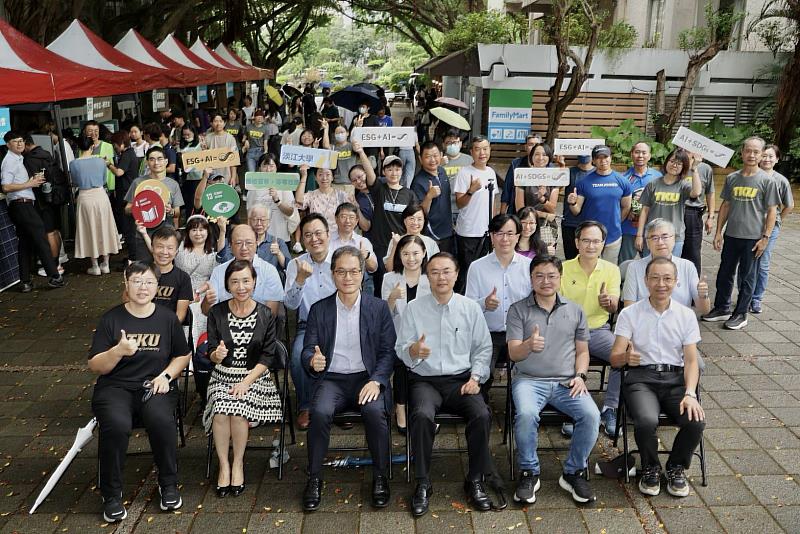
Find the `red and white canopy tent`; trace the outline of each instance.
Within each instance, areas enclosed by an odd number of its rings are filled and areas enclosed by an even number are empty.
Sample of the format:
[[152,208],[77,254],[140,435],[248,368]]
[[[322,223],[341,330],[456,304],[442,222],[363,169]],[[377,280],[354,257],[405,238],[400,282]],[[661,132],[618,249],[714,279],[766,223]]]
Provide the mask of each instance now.
[[238,73],[236,81],[244,81],[256,77],[255,73],[243,67],[232,64],[226,61],[214,52],[198,38],[189,49],[189,50],[206,62],[211,64],[218,68]]
[[193,86],[206,83],[207,74],[201,69],[194,69],[183,65],[173,60],[161,52],[151,43],[145,39],[135,29],[130,29],[120,41],[113,47],[118,51],[139,62],[159,70],[177,74],[181,81],[181,87]]
[[255,79],[264,79],[273,77],[273,71],[269,69],[262,69],[249,64],[244,61],[228,47],[221,43],[214,50],[216,53],[230,64],[258,71],[258,77]]
[[190,69],[200,70],[205,72],[204,81],[201,85],[223,83],[230,81],[234,81],[238,73],[230,72],[230,69],[222,69],[208,62],[197,56],[171,34],[169,34],[157,48],[162,53],[177,63],[182,65]]

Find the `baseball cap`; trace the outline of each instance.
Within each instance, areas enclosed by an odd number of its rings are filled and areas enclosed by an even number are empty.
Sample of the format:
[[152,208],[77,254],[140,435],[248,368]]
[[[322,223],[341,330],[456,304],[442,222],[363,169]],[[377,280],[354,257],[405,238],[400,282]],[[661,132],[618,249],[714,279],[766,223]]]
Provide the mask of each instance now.
[[222,174],[218,173],[213,173],[208,177],[207,182],[215,182],[224,180],[224,176]]
[[592,158],[595,158],[599,156],[606,156],[611,157],[611,151],[609,147],[605,145],[596,145],[592,150]]
[[382,166],[385,167],[395,162],[399,163],[402,167],[402,161],[398,156],[394,155],[388,155],[383,161]]

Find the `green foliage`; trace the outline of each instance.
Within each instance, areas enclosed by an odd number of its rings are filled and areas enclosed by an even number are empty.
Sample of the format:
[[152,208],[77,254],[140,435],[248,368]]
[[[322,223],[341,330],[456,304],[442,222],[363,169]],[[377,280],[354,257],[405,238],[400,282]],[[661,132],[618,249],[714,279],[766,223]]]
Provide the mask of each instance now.
[[[614,49],[629,48],[633,46],[638,35],[636,28],[625,21],[620,21],[612,24],[607,28],[601,28],[598,38],[598,48],[607,49]],[[576,2],[569,12],[562,27],[567,41],[571,46],[587,46],[591,35],[591,24],[584,11],[580,10]],[[546,16],[534,22],[534,26],[542,32],[545,44],[552,44],[554,26]],[[608,12],[604,11],[595,12],[596,19],[602,24],[608,17]]]
[[522,43],[527,32],[527,20],[519,14],[505,14],[499,11],[492,10],[465,14],[459,17],[453,28],[444,34],[440,48],[441,54],[446,54],[475,47],[480,43],[505,44]]
[[742,22],[746,16],[745,11],[717,10],[709,1],[705,6],[706,25],[692,28],[681,31],[678,36],[679,47],[685,51],[695,54],[709,46],[716,40],[725,41],[729,39],[736,24]]
[[646,135],[644,131],[636,125],[633,119],[627,119],[618,126],[607,130],[598,126],[593,126],[591,130],[591,138],[603,138],[611,149],[614,163],[628,166],[632,165],[631,152],[634,145],[639,142],[646,142],[651,148],[651,165],[660,165],[664,163],[666,157],[673,148],[670,142],[665,145]]

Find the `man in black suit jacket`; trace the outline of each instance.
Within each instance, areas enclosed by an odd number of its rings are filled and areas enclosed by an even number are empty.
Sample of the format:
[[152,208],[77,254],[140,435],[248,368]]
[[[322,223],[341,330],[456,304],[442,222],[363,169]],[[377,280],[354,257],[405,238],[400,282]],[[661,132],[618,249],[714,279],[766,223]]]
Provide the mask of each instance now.
[[396,359],[395,348],[396,335],[388,306],[385,301],[360,292],[365,265],[360,250],[350,245],[338,249],[332,256],[331,267],[337,292],[313,305],[308,315],[302,358],[303,366],[314,377],[308,436],[309,478],[303,496],[303,510],[313,511],[319,508],[322,487],[321,472],[323,460],[328,450],[331,424],[335,413],[358,407],[363,417],[367,440],[373,461],[373,480],[372,503],[374,507],[385,507],[389,502],[390,494],[388,481],[389,451],[389,408],[391,404],[389,381]]

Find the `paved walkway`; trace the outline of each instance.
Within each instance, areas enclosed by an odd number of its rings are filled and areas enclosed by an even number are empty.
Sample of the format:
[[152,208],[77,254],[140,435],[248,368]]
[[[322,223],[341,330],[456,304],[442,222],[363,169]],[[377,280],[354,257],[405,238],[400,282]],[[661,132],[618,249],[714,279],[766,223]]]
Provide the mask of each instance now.
[[[502,513],[472,513],[465,505],[461,486],[466,461],[455,455],[434,458],[434,493],[430,514],[415,522],[407,510],[411,487],[400,467],[392,484],[392,501],[388,510],[374,511],[369,506],[369,473],[359,469],[328,470],[322,510],[307,516],[300,511],[300,497],[304,483],[305,453],[304,434],[300,434],[282,483],[267,466],[267,452],[253,451],[247,455],[246,492],[239,498],[216,499],[212,484],[204,479],[206,444],[194,401],[188,414],[187,447],[178,451],[184,506],[179,513],[165,514],[158,511],[158,495],[149,455],[128,457],[125,473],[125,496],[129,503],[129,518],[116,528],[101,521],[99,495],[95,486],[97,440],[93,440],[75,461],[51,496],[33,517],[27,513],[42,485],[72,443],[75,431],[89,420],[93,377],[85,368],[86,353],[98,315],[118,301],[123,282],[119,272],[98,279],[79,273],[86,267],[74,260],[68,264],[71,285],[59,291],[38,290],[24,296],[11,289],[0,296],[0,533],[189,532],[200,533],[313,532],[363,533],[535,531],[560,532],[800,532],[800,247],[800,217],[791,216],[774,257],[771,283],[761,316],[750,316],[750,325],[742,332],[723,332],[719,323],[703,325],[702,351],[709,367],[702,383],[708,425],[706,436],[709,486],[701,487],[697,463],[691,468],[692,490],[690,497],[679,501],[667,495],[644,499],[632,485],[593,477],[598,501],[590,506],[577,507],[557,484],[561,458],[554,453],[542,454],[543,482],[536,504],[523,508],[512,504]],[[493,432],[493,449],[502,472],[507,478],[507,457],[499,431]],[[705,271],[713,281],[718,261],[706,242]],[[601,438],[590,461],[615,453],[607,439]],[[358,427],[348,432],[335,430],[336,442],[361,441]],[[443,445],[463,442],[463,437],[445,428],[436,443]],[[541,444],[566,445],[555,429],[546,429]],[[148,450],[144,433],[135,433],[130,450]],[[252,433],[251,440],[272,441],[272,431],[260,428]],[[665,428],[661,433],[670,443],[675,430]],[[395,435],[396,452],[401,452],[404,442]]]

